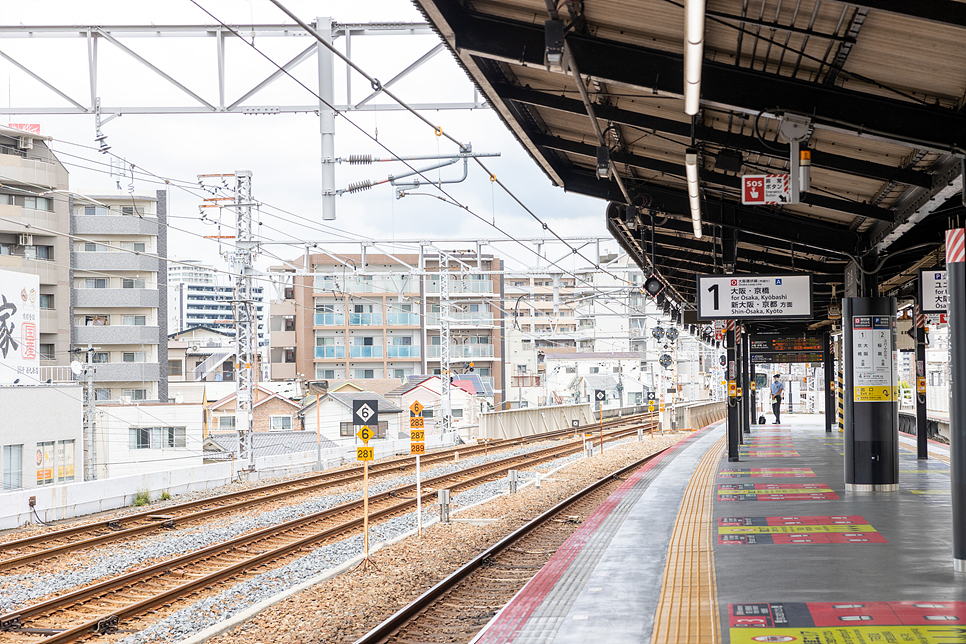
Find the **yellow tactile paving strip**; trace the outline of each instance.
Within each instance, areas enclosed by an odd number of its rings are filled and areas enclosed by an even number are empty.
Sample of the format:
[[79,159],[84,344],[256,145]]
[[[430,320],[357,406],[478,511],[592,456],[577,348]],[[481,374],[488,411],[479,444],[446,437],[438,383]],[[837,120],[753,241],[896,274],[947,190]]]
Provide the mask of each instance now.
[[[938,460],[943,462],[947,464],[951,464],[950,458],[941,454],[934,452],[929,452],[929,458]],[[918,448],[900,442],[899,445],[900,449],[911,452],[918,452]]]
[[660,598],[651,639],[652,644],[715,644],[720,641],[720,633],[713,551],[714,535],[712,515],[718,462],[726,444],[723,438],[711,447],[699,463],[688,484],[669,545]]

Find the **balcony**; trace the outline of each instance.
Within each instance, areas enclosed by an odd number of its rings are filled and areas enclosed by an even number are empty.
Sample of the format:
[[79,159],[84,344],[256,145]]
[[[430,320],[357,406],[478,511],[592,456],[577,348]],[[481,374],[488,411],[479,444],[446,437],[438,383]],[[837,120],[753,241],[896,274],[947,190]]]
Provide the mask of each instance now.
[[387,326],[419,326],[419,315],[414,313],[400,312],[389,312],[387,315]]
[[95,365],[94,382],[127,382],[156,381],[160,380],[160,367],[158,363],[147,362],[143,363],[126,362],[118,363],[101,363]]
[[270,374],[272,380],[294,380],[297,376],[297,365],[293,363],[272,362],[270,366]]
[[158,223],[156,219],[133,216],[107,215],[97,216],[77,215],[73,219],[76,234],[138,235],[149,236],[158,236]]
[[350,347],[350,358],[383,358],[383,347],[379,346],[367,346],[359,345]]
[[99,289],[92,288],[88,289],[75,289],[75,307],[96,307],[100,308],[113,307],[143,307],[158,308],[159,292],[155,289],[121,289],[111,288]]
[[96,344],[159,344],[159,330],[158,326],[114,325],[112,326],[74,326],[75,344],[80,345],[89,343]]
[[[485,294],[493,293],[493,280],[464,280],[452,277],[449,280],[449,291],[450,295]],[[427,283],[427,293],[440,293],[440,282],[435,280]]]
[[336,358],[345,359],[345,346],[325,345],[327,346],[315,346],[315,358]]
[[[492,358],[494,355],[494,346],[491,344],[470,344],[468,345],[452,345],[450,349],[450,359],[477,358]],[[441,346],[437,345],[429,345],[427,358],[439,359]]]
[[420,358],[420,347],[411,345],[388,345],[388,358],[395,358],[399,359],[404,358]]
[[1,173],[4,177],[4,183],[16,183],[54,187],[58,186],[57,165],[37,158],[24,158],[18,155],[8,154],[2,154],[0,158]]
[[374,312],[372,313],[351,313],[349,316],[349,326],[382,326],[382,314]]
[[345,321],[344,314],[340,313],[314,313],[314,326],[345,326]]
[[130,252],[116,252],[99,251],[95,252],[72,252],[74,269],[99,271],[110,270],[119,270],[149,272],[157,272],[159,268],[159,261],[155,258]]
[[[451,312],[449,316],[450,323],[465,327],[492,327],[494,324],[494,319],[491,313],[459,312]],[[440,324],[440,316],[439,312],[434,312],[427,315],[427,324],[437,326]]]
[[296,331],[272,331],[270,335],[270,345],[274,347],[292,347],[297,345]]

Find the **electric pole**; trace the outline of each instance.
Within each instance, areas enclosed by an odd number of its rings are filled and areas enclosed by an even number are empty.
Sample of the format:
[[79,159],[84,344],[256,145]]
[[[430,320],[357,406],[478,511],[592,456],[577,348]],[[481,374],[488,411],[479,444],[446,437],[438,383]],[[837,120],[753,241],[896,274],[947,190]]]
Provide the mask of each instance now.
[[450,315],[449,278],[448,274],[449,266],[448,256],[442,250],[439,255],[439,264],[438,269],[440,284],[440,357],[442,422],[441,433],[444,438],[452,429],[452,420],[451,415],[452,411],[450,379],[451,375],[450,364]]
[[97,479],[96,460],[95,413],[94,376],[95,368],[93,364],[94,347],[89,343],[87,350],[86,363],[83,369],[86,381],[86,397],[84,413],[84,430],[87,441],[87,458],[85,462],[85,475],[84,480],[93,480]]
[[236,361],[236,399],[235,422],[238,435],[239,457],[242,467],[254,469],[254,458],[252,440],[257,342],[257,327],[253,294],[253,265],[256,249],[252,231],[252,172],[247,170],[239,170],[234,173],[236,184],[234,207],[236,212],[235,239],[235,249],[232,255],[232,270],[234,274],[233,302],[235,329]]

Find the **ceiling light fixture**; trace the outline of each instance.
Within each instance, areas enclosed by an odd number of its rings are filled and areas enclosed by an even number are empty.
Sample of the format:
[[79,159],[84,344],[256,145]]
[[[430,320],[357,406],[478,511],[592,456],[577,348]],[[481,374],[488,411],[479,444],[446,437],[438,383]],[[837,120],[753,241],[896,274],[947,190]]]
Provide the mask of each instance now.
[[685,164],[687,179],[688,194],[694,235],[696,239],[701,239],[703,236],[700,203],[700,189],[698,177],[698,167],[697,163],[698,155],[697,149],[693,148],[688,148],[686,152]]
[[703,47],[705,23],[705,0],[685,0],[685,50],[684,54],[685,62],[685,113],[689,115],[697,114],[699,106],[701,75],[703,59]]

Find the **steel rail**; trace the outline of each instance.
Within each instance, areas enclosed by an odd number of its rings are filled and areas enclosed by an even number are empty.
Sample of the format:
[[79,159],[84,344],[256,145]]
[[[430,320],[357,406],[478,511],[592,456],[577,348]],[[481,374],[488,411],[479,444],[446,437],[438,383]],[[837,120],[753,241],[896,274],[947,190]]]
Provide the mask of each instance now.
[[[255,505],[328,487],[362,480],[362,466],[247,489],[133,514],[101,523],[89,523],[10,541],[0,543],[0,552],[20,549],[103,529],[111,529],[109,533],[0,561],[0,571],[8,570],[72,551],[87,548],[153,531],[235,510],[247,505]],[[456,450],[470,456],[491,449],[504,449],[529,442],[568,435],[574,432],[599,427],[595,425],[586,425],[543,434],[505,440],[478,446],[458,446],[424,455],[422,464],[426,465],[449,459]],[[181,512],[195,508],[252,496],[261,495],[251,499],[237,501],[215,508],[209,508],[165,521],[155,521],[138,526],[118,529],[124,524],[144,520],[159,513]],[[377,476],[407,469],[415,465],[415,457],[408,456],[379,463],[370,468],[369,476]],[[635,422],[642,414],[606,421],[605,427]]]
[[[239,547],[249,545],[333,516],[359,509],[364,502],[358,500],[339,505],[321,512],[269,527],[110,579],[22,609],[0,616],[0,630],[7,631],[21,630],[24,621],[62,611],[120,588],[128,588],[137,583],[156,578],[175,569],[228,553]],[[113,632],[121,620],[170,603],[176,599],[249,569],[288,555],[315,543],[346,532],[362,525],[363,517],[357,517],[326,530],[305,536],[186,583],[46,638],[44,643],[61,644],[96,634]],[[439,483],[449,483],[450,489],[460,489],[477,485],[514,467],[526,467],[579,452],[583,445],[571,444],[548,448],[527,454],[502,459],[457,472],[424,480],[422,484],[427,491],[421,497],[429,503],[436,494],[431,488]],[[370,512],[370,520],[375,520],[407,510],[417,503],[413,498]],[[416,484],[411,484],[370,497],[370,503],[377,503],[415,490]],[[605,435],[606,442],[618,440],[638,430],[636,426]],[[478,473],[474,478],[465,478]]]
[[428,590],[415,600],[392,615],[368,633],[354,642],[354,644],[374,644],[386,642],[404,626],[443,595],[466,579],[475,571],[489,564],[492,559],[540,527],[574,503],[579,501],[615,479],[635,470],[675,446],[669,446],[616,471],[591,484],[570,497],[565,499],[476,556]]

